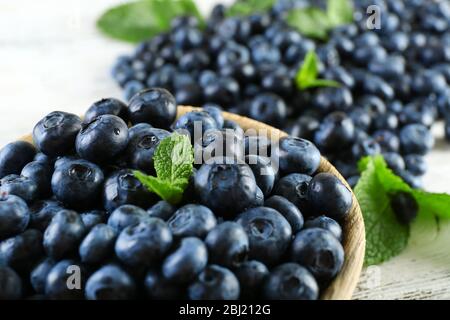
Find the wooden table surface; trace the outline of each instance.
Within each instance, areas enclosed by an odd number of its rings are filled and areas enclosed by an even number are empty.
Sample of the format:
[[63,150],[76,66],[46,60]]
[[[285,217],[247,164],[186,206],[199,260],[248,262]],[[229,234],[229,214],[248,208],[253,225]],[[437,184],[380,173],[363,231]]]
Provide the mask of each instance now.
[[[20,136],[29,132],[38,120],[51,111],[60,110],[81,114],[95,101],[104,97],[122,97],[120,91],[109,75],[110,66],[118,55],[129,53],[133,46],[103,37],[95,28],[95,20],[106,8],[125,1],[115,0],[39,0],[0,0],[0,147]],[[435,224],[418,223],[413,227],[411,240],[406,250],[399,256],[381,265],[368,268],[364,271],[354,296],[355,299],[450,299],[450,223],[442,221],[438,232]],[[425,178],[426,190],[450,193],[450,146],[443,141],[443,126],[438,124],[434,130],[437,140],[437,146],[428,158],[430,169]],[[198,0],[202,10],[206,12],[215,1],[205,0]]]

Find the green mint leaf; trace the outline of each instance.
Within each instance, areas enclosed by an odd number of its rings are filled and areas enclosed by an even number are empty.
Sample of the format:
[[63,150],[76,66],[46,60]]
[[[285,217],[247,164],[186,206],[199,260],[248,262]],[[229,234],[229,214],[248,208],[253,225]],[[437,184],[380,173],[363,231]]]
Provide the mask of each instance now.
[[[364,158],[364,163],[360,167],[365,168],[362,172],[361,177],[355,189],[355,194],[359,202],[363,213],[366,232],[366,243],[365,266],[378,264],[391,258],[399,254],[406,247],[409,237],[409,226],[403,225],[399,223],[391,207],[390,202],[389,193],[394,190],[389,187],[390,191],[385,189],[388,184],[390,180],[394,180],[395,185],[397,185],[396,177],[387,167],[382,157],[376,157],[372,158]],[[389,181],[380,180],[381,177]]]
[[126,3],[112,8],[105,12],[97,21],[97,27],[105,34],[113,38],[134,43],[141,42],[169,29],[171,20],[175,17],[181,15],[193,15],[197,17],[202,24],[203,20],[195,4],[192,0],[141,0],[134,2]]
[[189,179],[193,172],[193,163],[194,161],[193,148],[190,142],[190,138],[184,135],[181,135],[175,132],[168,137],[162,140],[155,151],[153,158],[154,165],[157,177],[149,176],[137,171],[133,172],[136,177],[148,190],[157,194],[163,199],[173,204],[178,203],[182,198],[183,193],[189,183]]
[[327,5],[327,15],[329,22],[332,27],[348,24],[353,22],[353,6],[352,1],[348,0],[328,0]]
[[289,11],[286,17],[286,20],[289,25],[297,30],[302,34],[309,37],[321,40],[326,40],[330,26],[329,20],[327,14],[319,8],[308,7],[310,8],[304,8],[296,9]]
[[295,80],[296,84],[299,89],[303,90],[316,87],[338,87],[341,85],[337,82],[332,80],[318,79],[317,80],[319,64],[319,59],[314,51],[307,52],[307,54],[302,65],[297,73]]
[[134,171],[134,176],[150,191],[157,194],[160,198],[170,203],[175,204],[179,203],[181,201],[184,190],[183,188],[173,185],[169,182],[164,180],[159,179],[155,177],[146,175],[138,171]]
[[247,16],[252,14],[257,13],[265,12],[273,6],[276,0],[240,0],[242,1],[237,1],[227,9],[226,16]]
[[431,193],[420,190],[413,190],[413,194],[419,206],[419,214],[426,216],[438,217],[447,219],[450,218],[450,195],[441,193]]

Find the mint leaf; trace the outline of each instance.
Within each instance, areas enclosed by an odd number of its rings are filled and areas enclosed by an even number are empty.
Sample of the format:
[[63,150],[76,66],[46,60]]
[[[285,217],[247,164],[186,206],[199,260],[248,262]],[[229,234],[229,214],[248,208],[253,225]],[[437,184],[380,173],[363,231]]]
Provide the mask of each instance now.
[[319,66],[319,60],[317,56],[314,51],[310,51],[306,56],[303,63],[301,67],[297,73],[295,80],[297,87],[302,90],[315,87],[338,87],[341,85],[337,82],[332,80],[317,79]]
[[256,13],[266,12],[268,10],[275,4],[275,0],[240,0],[242,1],[237,1],[227,9],[226,16],[247,16]]
[[382,156],[362,158],[359,163],[359,168],[362,173],[361,178],[355,189],[355,193],[362,210],[366,227],[366,250],[365,265],[378,264],[395,256],[401,252],[407,244],[409,236],[409,226],[402,225],[397,220],[390,204],[389,195],[399,192],[406,192],[411,194],[417,202],[419,207],[419,215],[414,224],[423,223],[434,220],[436,217],[445,218],[450,218],[450,195],[446,194],[431,193],[421,190],[413,189],[400,178],[393,173],[387,166]]
[[202,24],[203,20],[195,4],[192,0],[141,0],[135,2],[127,3],[114,7],[105,12],[97,21],[97,27],[105,34],[113,38],[134,43],[143,41],[169,29],[171,20],[175,17],[181,15],[193,15],[197,17]]
[[289,11],[286,17],[286,20],[289,25],[305,36],[321,40],[326,40],[330,26],[327,14],[319,8],[308,7],[310,8],[302,8],[296,9]]
[[363,213],[366,232],[366,244],[365,265],[369,265],[378,264],[391,258],[399,254],[406,247],[409,237],[409,226],[402,225],[398,222],[390,204],[389,193],[385,188],[387,183],[380,180],[380,176],[390,179],[391,177],[386,170],[388,170],[382,157],[364,159],[365,163],[361,177],[355,189],[355,194],[359,202]]
[[352,1],[348,0],[328,0],[327,5],[327,15],[329,22],[332,27],[348,24],[353,22],[353,6]]
[[150,191],[156,193],[163,199],[173,204],[178,203],[182,198],[183,193],[189,183],[189,179],[193,172],[193,161],[194,163],[193,149],[189,137],[179,134],[175,132],[168,137],[162,140],[155,151],[153,159],[157,177],[149,176],[137,171],[134,172],[135,177]]

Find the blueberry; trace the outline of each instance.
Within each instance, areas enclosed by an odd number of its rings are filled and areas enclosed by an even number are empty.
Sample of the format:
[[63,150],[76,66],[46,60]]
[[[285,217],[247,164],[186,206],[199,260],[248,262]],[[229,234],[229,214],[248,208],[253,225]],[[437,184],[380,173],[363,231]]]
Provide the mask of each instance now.
[[188,289],[188,295],[191,300],[236,300],[239,298],[240,288],[238,280],[234,274],[228,269],[215,265],[208,265],[205,269],[198,277],[196,281],[191,284]]
[[83,263],[92,264],[96,264],[100,263],[110,256],[111,256],[114,251],[114,245],[117,235],[116,231],[111,227],[107,225],[103,224],[99,224],[94,226],[81,243],[79,250],[79,254]]
[[334,111],[345,111],[349,109],[353,104],[353,98],[350,90],[344,87],[340,88],[334,88],[331,87],[327,88],[321,88],[314,96],[312,101],[312,105],[324,112],[328,113]]
[[128,110],[126,104],[119,100],[114,98],[106,98],[95,102],[86,112],[83,119],[85,123],[89,123],[99,116],[108,114],[117,116],[121,118],[126,122],[128,121]]
[[316,300],[319,296],[319,289],[316,281],[311,273],[302,266],[295,263],[285,263],[272,270],[265,281],[263,289],[264,298],[271,300]]
[[135,169],[140,170],[146,173],[153,174],[155,172],[153,160],[153,156],[159,144],[162,140],[171,134],[167,131],[162,129],[150,128],[146,128],[133,135],[129,142],[126,152],[126,156],[131,167]]
[[37,185],[39,196],[40,198],[44,198],[51,195],[51,179],[53,172],[53,166],[44,162],[34,161],[27,164],[22,170],[21,175],[35,181]]
[[285,251],[288,247],[291,240],[292,233],[292,229],[288,221],[277,211],[271,208],[263,207],[257,207],[244,212],[238,216],[236,221],[243,226],[249,237],[250,245],[249,258],[257,260],[262,262],[269,266],[275,265],[281,258]]
[[174,123],[173,128],[176,130],[186,130],[190,137],[192,142],[201,138],[203,134],[209,130],[217,128],[216,122],[207,112],[203,111],[193,111],[187,113],[183,115]]
[[208,249],[209,257],[209,262],[212,263],[227,267],[235,267],[246,260],[249,249],[249,240],[245,230],[241,225],[235,222],[227,221],[220,224],[209,232],[205,240],[205,243]]
[[243,162],[244,158],[244,145],[242,137],[239,133],[231,130],[218,130],[212,129],[204,133],[203,138],[196,141],[194,145],[194,155],[197,163],[205,163],[210,164],[218,161],[222,162],[223,157],[227,158],[228,163]]
[[183,290],[178,285],[167,280],[161,273],[154,271],[149,271],[145,277],[144,284],[147,297],[153,300],[172,300],[179,299],[183,298]]
[[406,170],[407,170],[413,174],[419,176],[424,175],[427,170],[427,165],[423,156],[415,154],[411,154],[404,157],[405,162],[406,166]]
[[290,127],[288,132],[291,136],[305,139],[309,140],[313,140],[315,131],[319,128],[320,124],[319,120],[311,116],[305,115],[298,118]]
[[308,214],[307,192],[312,178],[308,175],[295,173],[282,177],[276,184],[274,188],[273,194],[281,196],[285,198],[294,204],[304,214]]
[[45,258],[36,265],[33,269],[30,274],[30,282],[35,292],[39,294],[45,294],[45,290],[46,280],[49,273],[56,263],[53,259],[49,258]]
[[104,208],[105,208],[107,212],[111,212],[120,206],[126,204],[130,204],[145,208],[150,207],[156,200],[155,195],[147,190],[133,174],[131,170],[121,170],[114,173],[108,177],[104,184],[103,197]]
[[126,123],[119,117],[112,115],[103,115],[96,118],[87,124],[83,126],[76,139],[76,148],[78,155],[84,159],[97,163],[102,163],[110,161],[124,150],[128,142],[128,128]]
[[390,195],[390,203],[393,210],[395,214],[397,219],[401,224],[408,225],[416,218],[418,214],[419,208],[418,204],[414,197],[410,193],[406,192],[398,192]]
[[397,153],[393,152],[388,152],[382,154],[388,166],[392,171],[396,173],[405,170],[405,162],[401,155]]
[[423,181],[421,177],[419,176],[417,176],[406,170],[402,171],[397,174],[410,186],[415,189],[422,189],[423,187]]
[[311,228],[297,233],[292,243],[291,250],[291,256],[292,260],[307,268],[314,276],[320,284],[325,284],[335,277],[342,268],[344,261],[344,250],[338,239],[330,232],[324,229],[318,228]]
[[381,148],[382,151],[389,152],[399,152],[400,150],[400,140],[396,133],[392,131],[386,130],[378,130],[380,131],[375,131],[372,136]]
[[413,124],[405,126],[401,129],[399,134],[401,145],[402,151],[406,154],[419,154],[423,155],[430,151],[434,145],[434,138],[429,130],[425,126],[418,124]]
[[120,232],[127,227],[138,223],[144,221],[148,217],[146,211],[136,206],[132,205],[122,205],[113,211],[110,215],[108,219],[108,225],[112,227],[116,230]]
[[251,101],[249,105],[248,110],[250,117],[261,122],[278,127],[285,121],[287,112],[287,108],[285,102],[278,96],[274,94],[270,93],[264,93],[259,95],[258,95]]
[[282,196],[274,195],[268,199],[264,202],[264,206],[274,209],[280,213],[289,223],[292,229],[292,232],[295,233],[299,231],[303,228],[304,220],[303,216],[298,208],[291,202]]
[[188,204],[178,209],[168,221],[168,225],[173,235],[178,238],[193,237],[203,238],[216,226],[217,222],[213,212],[205,206],[193,204]]
[[235,122],[231,120],[227,119],[225,119],[224,122],[223,129],[230,129],[236,131],[243,132],[243,129]]
[[307,229],[316,228],[320,228],[328,231],[332,234],[340,241],[342,241],[342,238],[343,232],[341,227],[337,221],[329,217],[322,215],[321,216],[315,217],[305,221],[304,228]]
[[68,162],[57,167],[52,177],[51,183],[53,192],[57,199],[69,207],[77,209],[87,209],[96,205],[103,186],[104,179],[104,175],[99,166],[84,160],[75,160],[77,161]]
[[6,266],[0,266],[0,300],[19,300],[22,296],[22,282],[20,278],[13,269]]
[[90,276],[86,284],[85,297],[89,300],[129,300],[135,298],[137,291],[135,282],[130,275],[118,266],[110,264],[102,267]]
[[334,150],[342,148],[352,144],[355,138],[355,130],[354,125],[352,119],[342,112],[335,112],[328,115],[323,121],[319,128],[316,132],[315,137],[315,143],[320,147],[325,149]]
[[30,212],[30,217],[29,228],[36,229],[44,232],[50,223],[54,215],[58,212],[65,209],[62,204],[57,201],[51,200],[42,200],[33,203],[29,208]]
[[[176,88],[176,92],[175,97],[176,100],[179,105],[200,105],[204,102],[202,96],[202,90],[200,86],[194,82],[193,78],[190,83],[184,83],[179,85],[175,84]],[[176,78],[178,80],[182,78]]]
[[176,48],[183,49],[183,50],[195,48],[200,47],[204,41],[203,34],[198,29],[191,27],[184,28],[178,28],[171,34],[171,38],[172,42]]
[[351,149],[351,153],[353,157],[353,159],[357,161],[366,156],[372,156],[377,155],[381,152],[381,148],[377,141],[370,137],[368,137],[368,138],[357,141],[352,147]]
[[176,209],[176,207],[167,202],[163,200],[161,200],[147,210],[147,213],[149,217],[159,218],[165,221],[166,221],[175,213]]
[[203,89],[204,98],[206,102],[215,103],[220,105],[226,108],[234,103],[238,102],[240,86],[238,82],[232,78],[228,77],[220,77],[215,82],[208,85]]
[[159,128],[168,129],[176,117],[177,103],[171,93],[164,89],[160,88],[152,88],[140,92],[135,96],[132,99],[129,104],[130,119],[133,124],[142,123],[148,123],[155,127]]
[[265,157],[271,157],[271,153],[272,149],[271,140],[265,136],[263,135],[255,135],[253,136],[245,136],[244,140],[245,148],[245,154],[246,156],[251,155],[257,155]]
[[22,232],[26,229],[30,220],[30,214],[29,209],[26,203],[20,198],[16,196],[12,195],[0,195],[0,240],[13,236]]
[[24,273],[28,273],[36,261],[43,255],[42,238],[42,233],[37,230],[29,229],[12,238],[7,239],[0,243],[0,261],[1,261],[15,270]]
[[255,300],[261,293],[262,287],[266,279],[269,274],[269,270],[264,264],[256,260],[252,260],[241,263],[238,267],[234,269],[234,273],[239,280],[240,288],[240,299],[249,300]]
[[206,267],[208,259],[208,253],[205,244],[198,238],[189,237],[182,239],[179,245],[164,261],[162,265],[162,271],[165,278],[176,283],[188,283],[196,277]]
[[224,123],[224,119],[222,114],[222,110],[218,105],[209,103],[204,105],[203,106],[203,110],[206,112],[215,120],[217,128],[220,129],[222,128]]
[[80,215],[83,222],[87,230],[91,230],[95,225],[106,223],[107,217],[106,212],[98,210],[92,210],[90,211],[82,212]]
[[60,259],[70,255],[76,251],[85,234],[86,229],[80,217],[75,211],[63,210],[55,214],[44,234],[43,241],[44,248],[48,256],[56,259]]
[[28,203],[31,203],[39,198],[39,191],[37,182],[27,177],[11,174],[0,179],[0,193],[5,194],[16,195],[24,200]]
[[308,187],[307,194],[308,203],[311,205],[316,215],[326,215],[339,221],[346,217],[349,213],[353,203],[352,194],[350,190],[334,175],[327,173],[318,173],[311,181]]
[[313,174],[319,167],[321,160],[321,155],[318,149],[309,141],[304,139],[291,137],[284,137],[280,139],[279,144],[273,153],[278,156],[280,169],[286,174],[293,173]]
[[159,261],[167,252],[170,248],[173,240],[171,231],[166,223],[160,219],[156,218],[149,218],[144,221],[131,225],[122,230],[115,245],[115,252],[119,259],[124,263],[131,266],[149,266]]
[[255,200],[257,191],[257,185],[251,168],[245,164],[203,164],[195,175],[194,180],[196,194],[200,197],[202,203],[213,210],[218,215],[232,217],[236,214],[252,206]]
[[35,144],[39,149],[40,151],[49,156],[53,157],[65,155],[71,152],[75,147],[75,142],[77,135],[82,128],[82,122],[80,118],[73,114],[57,111],[56,111],[49,114],[37,123],[33,130],[33,139]]
[[[83,296],[86,272],[83,266],[81,266],[79,262],[72,260],[62,260],[53,266],[53,268],[48,273],[45,283],[45,296],[52,300],[82,300]],[[80,287],[74,286],[68,286],[68,283],[72,283],[69,278],[74,276],[72,275],[77,274],[80,281],[77,285],[80,284]]]
[[36,154],[36,150],[33,145],[27,142],[22,141],[19,141],[8,144],[0,150],[0,178],[12,174],[19,174],[23,168],[26,164],[32,161]]
[[264,196],[265,197],[269,196],[274,186],[276,178],[276,174],[275,170],[272,165],[269,158],[264,157],[255,155],[249,155],[245,157],[245,161],[249,166],[251,168],[258,186],[261,190]]
[[153,128],[150,124],[146,123],[139,123],[129,128],[128,133],[129,138],[129,142],[130,142],[137,136],[142,132],[146,132],[149,129]]

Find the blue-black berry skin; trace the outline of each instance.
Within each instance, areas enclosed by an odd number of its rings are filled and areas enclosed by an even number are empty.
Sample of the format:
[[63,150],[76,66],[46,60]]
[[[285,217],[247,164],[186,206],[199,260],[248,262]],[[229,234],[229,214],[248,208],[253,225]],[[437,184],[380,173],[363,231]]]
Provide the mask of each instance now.
[[258,186],[261,190],[265,197],[269,196],[272,191],[277,177],[277,173],[273,167],[270,158],[254,155],[247,155],[245,158],[245,162],[249,165],[255,177],[256,182]]
[[27,177],[11,174],[0,179],[0,193],[5,194],[15,195],[21,198],[30,204],[37,200],[39,196],[39,190],[38,185],[36,181]]
[[133,278],[125,271],[117,265],[110,264],[104,266],[91,275],[87,281],[85,293],[85,298],[89,300],[127,300],[134,299],[137,293],[137,287]]
[[0,150],[0,178],[12,174],[19,174],[23,168],[27,163],[31,162],[36,154],[36,148],[31,144],[27,142],[21,141],[16,141],[8,144]]
[[107,224],[113,228],[117,231],[120,232],[127,227],[138,223],[144,221],[148,217],[146,211],[139,207],[132,205],[123,205],[114,210],[109,216],[108,219]]
[[155,300],[171,300],[182,299],[184,296],[184,292],[183,288],[176,284],[168,280],[159,272],[150,270],[146,275],[144,282],[145,291],[148,298]]
[[106,212],[99,210],[89,210],[91,211],[87,211],[80,213],[81,218],[87,230],[90,230],[95,226],[99,224],[106,223],[107,221],[107,217]]
[[18,197],[13,195],[0,195],[0,240],[13,236],[22,232],[26,229],[30,220],[30,212],[28,207],[25,201]]
[[54,167],[48,163],[38,161],[34,161],[29,163],[25,166],[21,172],[21,175],[35,181],[37,185],[39,197],[44,198],[51,196],[51,179],[54,171]]
[[305,221],[304,227],[305,229],[316,228],[321,228],[326,230],[333,234],[339,241],[342,241],[343,237],[343,232],[342,228],[337,221],[329,217],[323,215],[321,216],[315,217]]
[[177,210],[175,206],[174,206],[168,202],[163,200],[161,200],[147,210],[148,216],[150,217],[159,218],[165,221],[167,221],[175,212]]
[[279,165],[282,172],[286,174],[293,173],[300,173],[310,175],[316,172],[319,167],[321,159],[320,151],[310,141],[299,138],[289,137],[284,137],[280,139],[278,148],[274,151],[279,160]]
[[277,265],[290,243],[292,235],[292,229],[288,221],[277,211],[271,208],[263,207],[257,207],[244,212],[238,216],[236,222],[240,224],[245,230],[249,238],[250,249],[248,258],[257,260],[262,262],[269,266]]
[[[197,139],[202,137],[205,132],[212,129],[217,129],[217,124],[213,117],[204,111],[193,111],[185,114],[178,118],[174,124],[172,129],[188,133],[191,139],[191,142],[193,142]],[[197,137],[194,133],[196,127],[202,130],[197,133]]]
[[104,175],[102,169],[93,163],[85,160],[75,160],[77,161],[67,162],[65,164],[58,166],[53,174],[51,181],[52,190],[57,199],[68,207],[81,210],[91,208],[96,206],[101,193],[104,181]]
[[250,260],[242,263],[237,267],[233,271],[239,281],[240,289],[240,299],[247,300],[254,300],[261,296],[262,287],[266,279],[269,274],[268,268],[262,263],[258,261],[254,260]]
[[246,232],[242,226],[235,222],[227,221],[220,224],[210,231],[205,239],[205,243],[208,249],[209,257],[209,262],[212,263],[227,267],[235,267],[247,259],[247,257],[249,250],[249,239]]
[[128,121],[128,112],[127,105],[123,102],[117,99],[113,98],[104,98],[92,104],[86,112],[83,119],[84,123],[89,123],[93,120],[99,116],[108,114],[117,116],[121,118],[126,122]]
[[306,229],[296,234],[291,246],[291,257],[292,261],[296,262],[308,269],[321,284],[326,284],[336,276],[342,268],[344,261],[344,251],[342,246],[338,239],[330,232],[324,229],[318,228],[312,228],[310,229]]
[[427,128],[425,126],[418,124],[412,124],[406,126],[402,128],[399,135],[402,149],[405,154],[420,154],[422,155],[427,153],[431,150],[434,145],[434,138]]
[[30,216],[29,227],[30,228],[36,229],[44,232],[47,227],[50,223],[54,215],[58,212],[65,209],[61,203],[57,201],[51,200],[43,200],[33,203],[29,208],[30,212]]
[[215,265],[208,265],[198,277],[196,281],[191,284],[188,289],[188,295],[190,299],[195,300],[236,300],[239,298],[240,288],[238,280],[234,274],[228,269]]
[[79,249],[79,254],[82,262],[89,264],[96,264],[100,263],[113,254],[114,250],[114,244],[116,240],[117,236],[117,232],[111,227],[105,224],[99,224],[94,226],[86,236],[81,243]]
[[275,209],[277,211],[282,214],[284,218],[288,221],[291,226],[292,230],[294,234],[301,230],[304,224],[304,219],[302,214],[298,208],[291,202],[282,196],[274,195],[266,200],[264,203],[264,206]]
[[318,173],[311,181],[308,187],[307,194],[308,203],[310,204],[317,215],[326,215],[340,221],[346,217],[349,213],[353,203],[352,192],[336,177],[329,173]]
[[196,193],[199,197],[202,203],[213,210],[216,214],[231,217],[244,210],[249,207],[254,206],[257,193],[257,186],[253,172],[247,164],[203,164],[196,174],[194,180]]
[[33,130],[33,139],[35,144],[41,152],[52,157],[62,156],[67,154],[74,150],[76,137],[82,128],[82,120],[76,115],[64,112],[56,111],[49,114],[37,123]]
[[173,235],[178,238],[193,237],[203,238],[216,226],[217,222],[215,215],[209,208],[202,205],[188,204],[178,209],[167,222],[168,225]]
[[45,294],[45,287],[47,276],[50,271],[56,263],[52,258],[46,258],[42,260],[33,268],[33,269],[30,274],[30,282],[35,292],[39,294]]
[[122,230],[115,244],[115,253],[121,261],[127,265],[138,267],[139,266],[149,266],[158,262],[167,253],[171,246],[173,239],[171,231],[165,222],[156,218],[149,218],[146,220],[129,226]]
[[312,178],[311,176],[297,173],[292,173],[281,178],[275,185],[273,193],[275,195],[281,196],[285,198],[291,202],[304,214],[308,214],[309,207],[308,198],[308,189]]
[[56,259],[60,259],[69,256],[77,251],[79,245],[86,233],[86,229],[78,213],[68,210],[58,211],[45,231],[43,239],[43,245],[46,253],[49,256]]
[[307,269],[300,265],[295,263],[285,263],[272,270],[265,281],[263,291],[265,299],[274,300],[314,300],[318,299],[319,293],[319,288],[317,283],[312,274]]
[[14,270],[9,267],[0,265],[0,282],[1,286],[0,293],[0,300],[19,300],[22,296],[22,282],[19,276]]
[[76,150],[79,156],[89,161],[96,163],[102,163],[110,161],[116,157],[126,148],[128,141],[128,125],[120,118],[113,115],[102,115],[85,124],[79,133],[76,138]]
[[[55,264],[52,269],[48,273],[45,285],[45,296],[51,300],[82,300],[84,297],[84,290],[86,279],[86,269],[77,261],[68,259],[66,260],[62,260]],[[68,283],[69,277],[73,276],[73,272],[67,272],[72,270],[79,270],[80,280],[80,288],[69,288]]]
[[129,109],[130,119],[133,124],[142,123],[148,123],[157,128],[168,129],[175,119],[176,115],[176,109],[177,105],[175,99],[169,91],[161,88],[155,88],[142,91],[135,95],[131,100],[128,107]]
[[171,253],[167,256],[162,265],[162,272],[165,278],[173,282],[183,284],[188,283],[194,279],[206,267],[208,260],[208,254],[206,246],[199,238],[189,237],[181,240],[179,246]]

